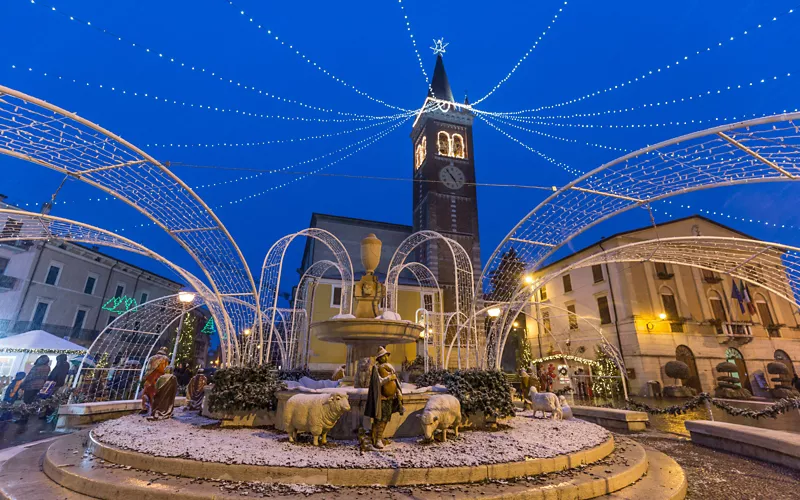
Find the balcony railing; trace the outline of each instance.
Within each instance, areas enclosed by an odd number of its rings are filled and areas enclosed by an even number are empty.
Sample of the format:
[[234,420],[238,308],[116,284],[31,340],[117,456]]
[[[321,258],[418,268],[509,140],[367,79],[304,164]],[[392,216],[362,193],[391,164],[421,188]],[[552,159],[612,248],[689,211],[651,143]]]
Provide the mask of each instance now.
[[715,324],[718,338],[722,343],[730,342],[732,340],[741,340],[746,343],[752,340],[752,336],[751,323],[747,322],[739,322],[729,321]]

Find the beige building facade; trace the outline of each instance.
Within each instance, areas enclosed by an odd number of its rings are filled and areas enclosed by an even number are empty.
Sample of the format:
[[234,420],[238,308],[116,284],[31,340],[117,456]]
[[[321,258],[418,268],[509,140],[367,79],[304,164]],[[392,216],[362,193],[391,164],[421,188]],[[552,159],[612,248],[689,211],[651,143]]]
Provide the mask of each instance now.
[[[534,355],[544,356],[554,353],[565,353],[592,359],[601,334],[623,353],[631,395],[647,395],[649,381],[658,381],[663,386],[675,383],[663,373],[667,361],[678,359],[687,363],[693,376],[685,383],[701,391],[713,392],[718,374],[713,368],[726,359],[738,365],[741,384],[758,396],[768,396],[769,377],[766,373],[767,363],[777,360],[789,365],[794,374],[800,367],[800,327],[797,306],[761,287],[748,283],[751,307],[732,298],[732,277],[691,267],[647,262],[602,264],[574,270],[546,284],[540,302],[529,307],[527,313],[533,320],[527,322],[528,336]],[[696,235],[747,238],[751,237],[700,216],[694,216],[653,227],[644,228],[612,236],[547,266],[535,274],[538,278],[576,262],[592,254],[627,244],[656,238],[681,237]]]

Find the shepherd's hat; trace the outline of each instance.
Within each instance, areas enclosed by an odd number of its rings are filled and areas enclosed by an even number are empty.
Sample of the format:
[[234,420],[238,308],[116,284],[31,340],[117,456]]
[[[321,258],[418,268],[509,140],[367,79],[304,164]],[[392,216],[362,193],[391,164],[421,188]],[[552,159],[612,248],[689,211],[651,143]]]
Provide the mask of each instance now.
[[389,356],[391,354],[382,346],[380,346],[377,353],[375,357],[377,359],[385,355]]
[[166,347],[162,347],[158,350],[157,354],[166,355],[167,353],[167,349]]

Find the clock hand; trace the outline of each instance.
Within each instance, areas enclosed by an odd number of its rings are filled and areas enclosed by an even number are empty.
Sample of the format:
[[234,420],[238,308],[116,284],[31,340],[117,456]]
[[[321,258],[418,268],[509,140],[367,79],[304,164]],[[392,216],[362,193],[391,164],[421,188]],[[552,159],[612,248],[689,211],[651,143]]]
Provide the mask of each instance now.
[[447,171],[447,173],[456,185],[458,182],[450,171]]

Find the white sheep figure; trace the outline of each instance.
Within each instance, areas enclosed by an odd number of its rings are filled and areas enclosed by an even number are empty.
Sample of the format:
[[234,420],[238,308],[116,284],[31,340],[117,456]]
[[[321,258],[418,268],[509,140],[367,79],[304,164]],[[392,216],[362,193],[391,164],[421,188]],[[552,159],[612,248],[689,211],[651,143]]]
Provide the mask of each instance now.
[[568,420],[573,419],[573,414],[571,408],[568,404],[565,397],[562,395],[558,397],[561,405],[562,417],[563,420]]
[[326,444],[327,440],[327,433],[332,429],[343,413],[351,409],[347,395],[338,393],[326,394],[297,394],[287,399],[284,411],[284,426],[289,435],[289,440],[292,444],[297,441],[297,432],[306,432],[311,434],[313,438],[313,445]]
[[547,392],[543,393],[539,393],[533,390],[528,393],[532,404],[533,415],[535,416],[538,411],[542,411],[542,416],[546,418],[546,413],[551,413],[551,419],[558,420],[562,419],[562,412],[561,405],[557,396],[553,393]]
[[430,441],[433,439],[436,431],[441,431],[442,441],[446,441],[447,431],[452,427],[457,438],[458,436],[458,431],[462,421],[461,408],[460,402],[454,396],[445,394],[431,396],[419,418],[421,423],[425,440]]

